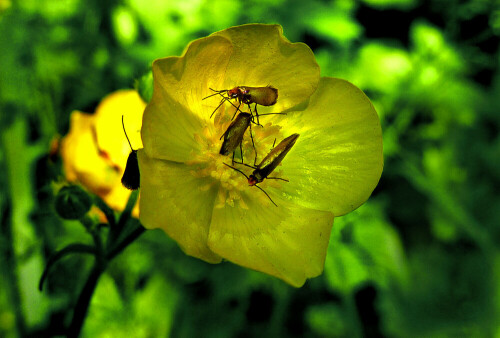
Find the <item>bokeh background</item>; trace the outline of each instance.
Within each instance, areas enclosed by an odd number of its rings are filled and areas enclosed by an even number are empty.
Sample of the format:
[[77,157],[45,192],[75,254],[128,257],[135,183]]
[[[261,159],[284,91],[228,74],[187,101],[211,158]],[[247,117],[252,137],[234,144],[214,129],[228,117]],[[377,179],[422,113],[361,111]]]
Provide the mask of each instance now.
[[176,244],[160,231],[148,231],[110,264],[94,295],[82,335],[89,337],[305,337],[500,337],[500,74],[499,70],[500,8],[497,1],[409,0],[320,1],[316,0],[178,0],[0,0],[0,337],[45,337],[62,333],[93,259],[75,254],[54,265],[43,292],[38,292],[38,281],[50,254],[71,242],[92,242],[80,223],[60,220],[54,211],[52,181],[61,179],[61,160],[49,152],[55,136],[67,134],[71,110],[93,112],[101,99],[114,90],[134,87],[136,80],[148,73],[153,59],[180,54],[189,41],[233,25],[254,22],[281,24],[288,39],[307,43],[316,55],[323,76],[346,78],[364,90],[374,103],[383,125],[385,168],[379,184],[369,201],[355,212],[335,220],[323,275],[296,290],[277,279],[230,264],[210,265],[183,254]]

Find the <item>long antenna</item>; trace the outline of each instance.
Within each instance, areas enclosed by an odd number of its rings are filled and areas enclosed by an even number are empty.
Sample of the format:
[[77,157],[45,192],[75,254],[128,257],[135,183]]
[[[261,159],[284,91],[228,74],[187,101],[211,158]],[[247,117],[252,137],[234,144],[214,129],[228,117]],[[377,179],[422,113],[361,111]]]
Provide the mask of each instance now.
[[126,132],[124,124],[124,115],[122,115],[122,126],[127,140],[132,151],[134,151],[134,149],[133,149],[130,141]]
[[254,186],[261,190],[269,199],[277,208],[278,206],[271,198],[268,194],[268,193],[263,190],[262,188],[255,184]]
[[215,109],[210,116],[211,119],[212,117],[219,108],[220,107],[221,107],[224,102],[228,100],[227,98],[223,97],[219,104]]
[[216,92],[201,99],[204,100],[211,97],[216,95],[220,95],[222,98],[222,99],[219,104],[215,109],[210,116],[211,119],[217,110],[221,107],[223,103],[227,101],[228,102],[235,108],[236,108],[235,114],[234,114],[232,119],[230,120],[234,119],[235,116],[238,111],[242,112],[241,111],[239,108],[239,106],[236,106],[233,102],[229,101],[232,99],[223,95],[225,94],[222,93],[229,91],[227,90],[217,90],[210,88],[209,89]]
[[215,92],[216,93],[207,96],[201,99],[204,100],[208,98],[221,93],[225,91],[226,91],[228,90],[224,90],[218,91],[211,88],[208,88],[211,90]]
[[224,162],[223,163],[223,164],[239,172],[247,178],[248,181],[249,177],[242,171],[234,167],[229,165]]
[[[278,207],[278,206],[271,198],[268,194],[268,193],[263,190],[262,188],[255,184],[254,186],[263,192],[276,207]],[[240,170],[223,162],[223,164],[239,172],[248,179],[250,178],[244,173]]]

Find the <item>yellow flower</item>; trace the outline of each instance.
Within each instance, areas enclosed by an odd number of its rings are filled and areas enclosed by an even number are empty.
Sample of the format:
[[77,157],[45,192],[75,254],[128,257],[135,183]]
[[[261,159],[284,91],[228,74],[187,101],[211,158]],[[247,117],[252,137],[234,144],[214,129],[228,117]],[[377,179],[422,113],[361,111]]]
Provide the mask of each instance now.
[[[71,182],[79,182],[89,190],[99,196],[112,208],[116,210],[123,210],[131,192],[124,188],[120,182],[124,171],[127,158],[131,150],[124,133],[121,120],[123,114],[126,131],[134,149],[142,147],[140,133],[143,112],[146,105],[135,90],[120,90],[105,97],[97,107],[95,114],[91,115],[76,111],[71,114],[70,127],[69,133],[63,139],[61,145],[61,154],[63,161],[63,165],[67,180]],[[139,214],[138,203],[133,212],[136,218]]]
[[[192,42],[181,57],[172,57],[156,60],[153,65],[154,87],[153,97],[144,113],[142,133],[144,148],[138,152],[141,175],[140,220],[146,228],[162,228],[187,254],[211,263],[217,263],[224,259],[280,278],[294,286],[302,286],[306,279],[321,274],[334,217],[350,212],[366,201],[379,180],[383,167],[381,130],[377,114],[369,100],[359,89],[346,81],[332,78],[320,78],[320,71],[312,52],[305,44],[289,42],[282,34],[280,25],[251,24],[231,28]],[[271,176],[286,178],[289,182],[265,179],[260,185],[276,203],[277,207],[259,190],[249,186],[244,176],[223,163],[231,164],[230,156],[220,156],[221,137],[230,124],[235,108],[227,102],[210,118],[221,98],[216,95],[205,100],[201,99],[213,93],[209,88],[219,90],[242,86],[264,87],[270,85],[278,89],[278,101],[270,107],[257,106],[259,114],[287,111],[285,115],[260,116],[262,127],[253,125],[252,131],[259,162],[272,148],[274,140],[278,142],[295,133],[301,134],[294,146]],[[247,130],[242,145],[244,162],[253,164],[254,150]],[[253,169],[234,164],[249,175]]]

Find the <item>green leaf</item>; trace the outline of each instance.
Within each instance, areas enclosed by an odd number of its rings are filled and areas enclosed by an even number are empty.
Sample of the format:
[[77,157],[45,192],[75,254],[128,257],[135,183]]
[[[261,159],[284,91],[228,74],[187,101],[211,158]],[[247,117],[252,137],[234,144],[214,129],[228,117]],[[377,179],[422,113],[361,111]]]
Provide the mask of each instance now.
[[367,267],[357,254],[355,249],[350,245],[346,245],[339,243],[335,244],[331,243],[326,259],[325,266],[325,273],[328,281],[331,288],[346,295],[350,294],[357,287],[367,281],[370,277],[369,272]]
[[323,305],[313,306],[307,309],[306,315],[306,319],[313,332],[322,337],[340,337],[345,336],[346,332],[345,322],[346,324],[345,314],[341,308],[334,304],[325,304]]

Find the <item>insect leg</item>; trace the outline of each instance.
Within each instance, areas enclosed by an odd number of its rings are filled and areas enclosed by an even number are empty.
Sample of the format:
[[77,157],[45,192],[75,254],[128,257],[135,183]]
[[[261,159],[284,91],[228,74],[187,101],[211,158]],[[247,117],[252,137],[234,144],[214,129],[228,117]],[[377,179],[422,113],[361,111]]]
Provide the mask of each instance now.
[[[257,119],[257,124],[260,125],[258,112],[257,111],[257,102],[254,107],[254,109]],[[262,124],[261,126],[263,127]]]
[[254,162],[254,166],[256,166],[257,156],[257,152],[254,141],[252,134],[252,132],[251,123],[249,124],[250,130],[250,135],[252,143],[254,149],[255,157]]
[[236,163],[245,165],[247,164],[243,163],[243,157],[242,144],[240,143],[241,160],[241,162],[238,162],[234,160],[235,155],[235,151],[233,151],[232,162],[232,164]]
[[243,160],[243,152],[242,147],[242,143],[241,141],[239,146],[240,146],[241,159],[241,163],[245,162]]

